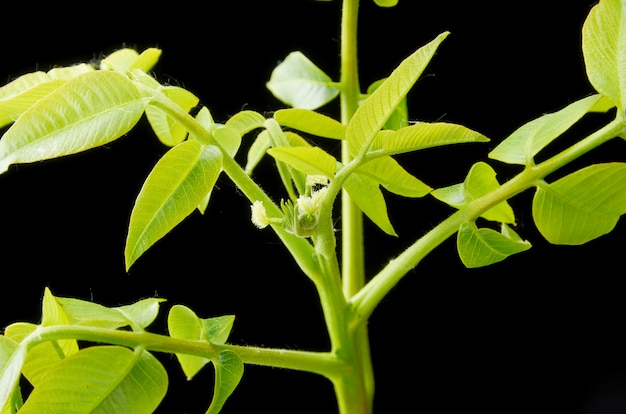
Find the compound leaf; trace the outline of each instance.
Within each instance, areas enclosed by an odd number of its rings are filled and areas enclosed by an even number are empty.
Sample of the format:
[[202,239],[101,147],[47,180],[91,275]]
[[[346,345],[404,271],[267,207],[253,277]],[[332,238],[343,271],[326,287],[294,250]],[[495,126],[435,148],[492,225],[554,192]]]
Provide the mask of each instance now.
[[610,232],[616,225],[621,215],[626,214],[626,163],[606,163],[589,166],[562,178],[550,184],[541,183],[538,187],[533,200],[532,208],[535,224],[544,237],[550,242],[556,244],[580,245]]
[[138,196],[131,215],[125,251],[126,264],[127,270],[139,256],[193,212],[213,187],[221,171],[222,165],[222,153],[216,146],[205,146],[194,140],[188,140],[170,149],[156,165],[146,180]]
[[118,138],[130,130],[137,122],[143,113],[146,101],[132,82],[126,77],[116,72],[102,71],[93,71],[78,76],[68,81],[36,102],[19,117],[0,141],[0,172],[5,172],[10,164],[38,161],[75,153],[106,144]]
[[168,383],[167,373],[158,360],[146,351],[139,349],[134,352],[126,348],[115,346],[95,346],[84,349],[60,362],[50,370],[35,388],[20,411],[21,414],[42,413],[58,414],[111,413],[131,412],[137,414],[153,412],[166,394]]

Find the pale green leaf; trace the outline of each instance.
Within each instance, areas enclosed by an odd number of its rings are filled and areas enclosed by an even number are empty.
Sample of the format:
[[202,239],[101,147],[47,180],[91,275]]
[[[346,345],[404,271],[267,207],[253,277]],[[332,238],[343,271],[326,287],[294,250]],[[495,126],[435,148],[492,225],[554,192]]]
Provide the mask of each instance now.
[[489,142],[488,138],[481,134],[463,126],[449,123],[418,123],[411,126],[402,128],[396,131],[386,130],[380,131],[375,137],[372,143],[369,151],[371,155],[391,155],[405,153],[440,146],[464,143],[481,142]]
[[44,72],[36,72],[23,75],[0,88],[0,128],[14,122],[19,116],[36,102],[56,89],[61,86],[64,82],[63,80],[55,80],[48,74]]
[[360,174],[368,176],[376,181],[380,184],[387,190],[395,194],[407,197],[423,197],[433,189],[409,173],[392,158],[389,156],[386,157],[378,158],[368,162],[361,166],[358,170]]
[[589,13],[583,27],[582,47],[586,66],[587,75],[591,83],[597,91],[607,97],[623,112],[625,108],[626,92],[626,2],[619,0],[601,0]]
[[[234,322],[234,316],[230,315],[203,319],[199,318],[192,310],[185,306],[181,305],[176,305],[172,307],[168,316],[168,328],[171,337],[181,339],[201,341],[205,341],[216,344],[224,344],[228,338]],[[188,379],[193,378],[202,367],[208,363],[211,359],[180,353],[176,355],[183,370]]]
[[139,256],[193,212],[214,185],[221,171],[222,163],[222,153],[216,146],[205,146],[196,141],[190,140],[177,145],[168,151],[156,165],[146,180],[137,198],[131,215],[125,251],[126,264],[127,270]]
[[143,51],[130,65],[129,69],[139,69],[144,72],[150,71],[158,61],[162,53],[161,49],[155,48],[148,48]]
[[392,7],[397,5],[398,4],[398,0],[374,0],[377,5],[381,7]]
[[386,233],[393,236],[397,235],[389,219],[386,203],[377,181],[365,175],[354,172],[348,176],[343,185],[350,197],[367,217],[382,230]]
[[207,414],[215,414],[219,413],[228,398],[238,385],[243,375],[244,369],[244,365],[242,361],[235,352],[228,350],[224,350],[219,353],[217,361],[214,361],[216,375],[214,389],[214,393],[211,405],[207,411]]
[[403,61],[392,73],[360,106],[348,124],[346,132],[346,137],[349,143],[350,152],[354,157],[360,152],[368,149],[373,139],[408,93],[414,84],[421,75],[443,40],[448,36],[449,32],[444,32],[432,41],[415,52]]
[[68,81],[44,97],[40,99],[21,115],[0,141],[0,172],[5,172],[10,164],[32,162],[75,153],[109,143],[126,133],[135,125],[142,115],[146,102],[132,82],[127,77],[115,72],[94,71],[80,75]]
[[329,102],[339,94],[339,90],[331,78],[300,52],[296,51],[289,54],[273,71],[267,84],[267,88],[274,94],[274,96],[286,104],[293,107],[309,109],[315,109]]
[[[462,184],[458,184],[443,188],[437,189],[431,192],[434,197],[453,207],[460,209],[469,203],[497,189],[501,186],[497,180],[495,171],[487,164],[483,162],[478,162],[472,166],[466,178]],[[502,201],[481,214],[483,218],[504,223],[515,223],[515,218],[514,213],[508,202]]]
[[83,63],[64,67],[57,67],[52,69],[47,72],[52,79],[59,80],[69,80],[74,78],[79,75],[90,72],[95,70],[93,66]]
[[340,122],[330,117],[311,110],[298,108],[292,108],[275,111],[274,117],[281,126],[293,129],[316,136],[321,137],[341,140],[345,138],[345,134],[346,126]]
[[19,380],[21,373],[22,367],[25,361],[26,355],[26,348],[20,345],[12,339],[5,336],[0,335],[0,411],[4,411],[12,403],[14,394],[18,388]]
[[534,197],[532,208],[534,221],[541,234],[550,242],[556,244],[580,245],[610,232],[616,225],[621,215],[626,214],[626,163],[608,163],[589,166],[564,177],[550,184],[544,183],[540,184]]
[[242,136],[240,132],[236,129],[230,126],[225,125],[217,127],[213,130],[213,135],[215,139],[222,149],[231,157],[235,157],[236,154],[241,144]]
[[138,350],[134,352],[126,348],[115,346],[95,346],[84,349],[62,361],[52,368],[33,391],[19,414],[83,414],[87,413],[102,414],[131,413],[135,414],[152,413],[166,394],[168,383],[167,373],[158,360],[146,351]]
[[108,70],[120,72],[125,72],[133,67],[133,65],[139,57],[139,53],[135,50],[130,48],[125,48],[114,51],[110,54],[100,61],[100,69],[104,70]]
[[245,135],[255,129],[259,128],[263,128],[265,120],[264,116],[257,112],[249,110],[245,110],[235,114],[226,121],[225,125],[229,127],[233,128],[238,131],[241,136]]
[[272,157],[289,165],[299,171],[307,175],[322,175],[332,179],[336,170],[337,161],[334,157],[318,147],[307,147],[300,146],[296,147],[276,147],[266,150]]
[[[398,105],[390,116],[386,123],[384,124],[383,128],[389,130],[397,130],[401,128],[405,127],[409,125],[408,110],[408,106],[406,96]],[[367,95],[371,95],[380,85],[382,85],[385,80],[384,78],[373,83],[368,87],[367,91]]]
[[248,151],[247,157],[247,161],[245,167],[245,171],[248,175],[252,175],[253,171],[260,162],[268,150],[271,146],[271,142],[269,134],[265,129],[259,133],[251,145]]
[[[152,128],[156,135],[162,143],[168,146],[173,146],[185,140],[188,132],[184,126],[178,123],[179,122],[157,106],[149,105],[145,109],[146,116]],[[160,92],[179,106],[184,112],[188,112],[198,104],[199,100],[194,94],[183,88],[172,86],[162,87]]]
[[460,258],[465,266],[469,268],[473,268],[485,266],[499,262],[505,259],[509,256],[527,250],[531,247],[530,243],[521,240],[518,235],[509,228],[507,228],[506,232],[500,233],[494,230],[486,228],[479,228],[473,223],[462,223],[457,236],[457,246]]
[[541,150],[566,131],[587,113],[597,108],[598,104],[603,103],[602,96],[596,94],[577,101],[556,112],[547,114],[527,123],[516,130],[489,153],[489,157],[500,161],[513,164],[530,165],[534,164],[534,158]]

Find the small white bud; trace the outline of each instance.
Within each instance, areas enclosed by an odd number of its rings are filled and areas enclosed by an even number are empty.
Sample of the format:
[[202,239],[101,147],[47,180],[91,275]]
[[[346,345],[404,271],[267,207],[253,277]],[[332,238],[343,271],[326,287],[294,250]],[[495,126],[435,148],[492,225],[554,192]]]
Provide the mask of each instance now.
[[266,227],[270,224],[270,220],[268,219],[266,210],[262,202],[257,200],[252,204],[251,209],[251,221],[257,228],[262,229]]

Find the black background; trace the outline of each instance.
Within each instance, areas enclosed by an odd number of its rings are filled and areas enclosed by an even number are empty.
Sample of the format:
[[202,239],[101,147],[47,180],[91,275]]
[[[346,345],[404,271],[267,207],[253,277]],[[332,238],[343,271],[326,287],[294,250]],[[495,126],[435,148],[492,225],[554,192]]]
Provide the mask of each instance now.
[[[582,247],[550,246],[536,233],[530,212],[531,192],[512,199],[520,224],[516,230],[534,244],[532,250],[485,269],[467,270],[460,263],[452,240],[443,244],[393,290],[371,318],[372,349],[377,379],[376,412],[518,412],[617,413],[626,410],[626,380],[623,331],[625,313],[622,264],[624,225],[620,222],[614,232]],[[67,158],[14,167],[0,177],[2,231],[0,325],[40,319],[40,300],[46,285],[57,295],[78,297],[114,306],[153,296],[168,298],[163,310],[178,302],[191,307],[202,317],[236,314],[232,343],[319,350],[328,348],[325,330],[312,284],[301,274],[270,231],[256,231],[249,221],[249,204],[225,177],[220,179],[206,216],[194,213],[125,273],[122,248],[132,203],[150,169],[165,150],[142,123],[127,136],[105,147]],[[585,75],[580,45],[582,24],[594,2],[586,0],[537,0],[521,2],[401,0],[395,9],[379,9],[369,0],[362,0],[360,28],[360,62],[363,87],[389,73],[404,57],[446,29],[452,32],[409,97],[412,120],[457,122],[486,134],[494,143],[433,150],[399,158],[402,164],[434,188],[461,182],[473,162],[486,159],[487,152],[521,124],[594,92]],[[334,78],[338,77],[339,4],[305,0],[226,1],[136,6],[103,2],[79,8],[16,3],[2,7],[13,24],[0,26],[3,43],[0,78],[4,83],[26,72],[89,60],[123,47],[161,47],[164,53],[155,71],[160,81],[183,86],[197,94],[218,122],[245,108],[266,112],[281,106],[264,87],[273,67],[292,50],[301,50]],[[308,374],[248,366],[240,386],[222,412],[336,413],[331,386],[324,380]],[[393,240],[367,224],[367,262],[370,275],[452,211],[432,199],[408,200],[388,196],[391,218],[400,237]],[[210,400],[212,371],[206,369],[189,383],[170,356],[162,355],[170,376],[170,391],[158,413],[201,413]],[[624,142],[616,140],[578,163],[625,160]],[[574,139],[607,119],[593,115],[567,136]],[[271,191],[272,167],[266,162],[255,178]],[[502,181],[518,170],[492,161]],[[336,115],[336,102],[322,109]],[[164,330],[162,318],[153,329]]]

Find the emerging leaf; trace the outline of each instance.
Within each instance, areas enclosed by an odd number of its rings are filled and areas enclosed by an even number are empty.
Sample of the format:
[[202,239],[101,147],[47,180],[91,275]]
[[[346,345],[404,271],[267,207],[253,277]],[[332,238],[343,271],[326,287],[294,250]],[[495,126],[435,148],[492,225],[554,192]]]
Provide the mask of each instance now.
[[522,241],[520,237],[509,227],[503,224],[503,231],[500,233],[491,229],[484,228],[478,229],[474,222],[461,225],[457,237],[457,246],[460,258],[465,266],[469,268],[481,267],[496,263],[505,259],[509,256],[529,249],[532,246],[526,241]]
[[331,78],[327,75],[305,56],[300,52],[292,52],[287,56],[283,62],[274,69],[267,85],[268,89],[280,100],[289,106],[313,110],[329,102],[339,94],[339,90],[335,85]]
[[212,402],[206,414],[216,414],[220,412],[227,399],[235,389],[239,383],[243,375],[244,369],[244,364],[235,352],[228,350],[220,351],[217,361],[214,362],[216,373],[214,391]]
[[246,110],[237,113],[230,118],[226,121],[225,125],[229,127],[234,128],[242,136],[246,134],[255,129],[263,128],[265,119],[262,115],[254,111]]
[[205,146],[191,139],[171,148],[156,165],[146,180],[138,196],[131,215],[125,251],[126,265],[127,269],[149,248],[194,211],[214,185],[221,171],[222,163],[222,154],[216,146]]
[[556,244],[580,245],[610,232],[616,225],[621,215],[626,214],[626,163],[607,163],[589,166],[549,184],[545,183],[540,184],[534,197],[532,207],[535,224],[544,237],[550,242]]
[[10,164],[32,162],[68,155],[109,143],[126,133],[135,125],[142,115],[146,102],[132,82],[127,77],[115,72],[94,71],[83,74],[67,82],[36,102],[20,116],[0,141],[0,173],[6,171]]
[[583,51],[588,78],[597,91],[610,99],[623,113],[626,105],[626,3],[621,0],[601,0],[590,12],[583,26]]
[[78,414],[98,412],[105,413],[117,413],[126,412],[138,414],[153,413],[167,392],[168,380],[166,371],[157,359],[146,351],[138,350],[134,352],[126,348],[115,346],[94,346],[82,350],[59,363],[51,369],[34,390],[20,411],[21,414],[38,414],[43,412],[53,414]]
[[[168,146],[173,146],[185,140],[187,136],[187,130],[173,118],[168,115],[161,109],[155,106],[149,105],[145,108],[146,116],[152,128],[159,139],[162,143]],[[172,101],[181,107],[184,112],[188,112],[198,104],[199,100],[194,94],[182,88],[173,86],[163,87],[164,88],[160,91]]]

